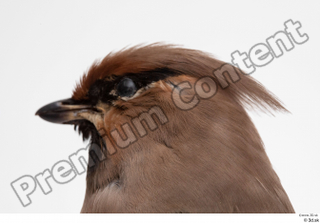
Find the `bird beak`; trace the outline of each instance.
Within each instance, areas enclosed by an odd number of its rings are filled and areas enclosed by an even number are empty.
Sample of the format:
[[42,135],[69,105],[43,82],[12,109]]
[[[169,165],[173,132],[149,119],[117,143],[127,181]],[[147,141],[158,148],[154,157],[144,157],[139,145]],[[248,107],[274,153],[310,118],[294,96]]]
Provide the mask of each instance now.
[[35,115],[38,115],[43,119],[50,122],[62,124],[68,124],[73,121],[76,120],[83,120],[84,118],[78,115],[80,111],[85,111],[92,110],[92,106],[88,104],[81,104],[78,102],[70,98],[71,99],[67,99],[54,102],[46,105],[41,108],[37,111]]

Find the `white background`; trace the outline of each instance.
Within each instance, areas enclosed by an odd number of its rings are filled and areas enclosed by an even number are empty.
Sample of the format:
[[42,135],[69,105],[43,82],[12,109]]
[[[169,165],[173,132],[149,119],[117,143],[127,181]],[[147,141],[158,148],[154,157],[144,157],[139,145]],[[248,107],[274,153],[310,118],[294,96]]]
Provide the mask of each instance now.
[[258,68],[252,75],[282,100],[292,114],[258,115],[253,113],[252,118],[265,144],[267,153],[287,192],[297,213],[320,213],[319,201],[320,197],[319,183],[320,167],[319,159],[320,149],[320,106],[319,73],[320,26],[319,1],[231,1],[89,1],[0,1],[0,96],[0,131],[2,146],[0,153],[1,163],[0,198],[0,212],[33,212],[38,213],[61,212],[80,212],[85,192],[85,174],[78,176],[68,184],[60,185],[49,179],[53,191],[45,196],[38,186],[31,196],[32,204],[24,208],[10,186],[11,182],[26,174],[34,176],[48,168],[60,160],[65,160],[70,155],[86,145],[71,126],[51,124],[42,120],[34,115],[37,109],[50,102],[70,97],[76,82],[95,60],[102,58],[111,51],[142,43],[151,43],[161,41],[178,44],[211,53],[221,60],[231,63],[231,53],[235,51],[248,52],[251,47],[259,43],[265,43],[267,38],[284,29],[284,22],[290,19],[301,22],[300,33],[308,33],[309,41],[301,45],[295,45],[294,49],[275,59],[267,66]]

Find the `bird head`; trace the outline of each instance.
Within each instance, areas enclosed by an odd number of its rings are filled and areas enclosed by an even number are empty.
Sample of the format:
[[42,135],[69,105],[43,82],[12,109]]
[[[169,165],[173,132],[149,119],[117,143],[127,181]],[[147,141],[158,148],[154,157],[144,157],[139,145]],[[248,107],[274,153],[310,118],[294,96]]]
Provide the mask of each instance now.
[[[231,188],[236,182],[246,185],[257,176],[266,185],[277,178],[265,153],[260,137],[244,108],[255,106],[264,110],[272,109],[286,111],[280,102],[260,84],[234,67],[216,59],[207,53],[170,45],[152,44],[144,46],[138,46],[111,53],[102,60],[94,63],[81,79],[74,90],[71,98],[49,104],[38,110],[36,114],[49,122],[74,125],[85,139],[89,139],[98,149],[88,167],[86,200],[83,208],[83,212],[108,211],[165,211],[187,211],[234,210],[235,206],[229,207],[228,203],[213,203],[212,199],[220,200],[225,199],[229,201],[241,192],[244,197],[250,194],[241,186],[234,188],[229,196],[223,195],[226,188]],[[106,196],[104,205],[94,206],[99,192],[112,189],[117,191]],[[209,78],[209,83],[201,83],[202,94],[214,89],[215,93],[209,97],[202,97],[195,87],[204,78]],[[160,198],[157,202],[165,205],[155,207],[152,203],[142,204],[141,200],[146,199],[153,200],[154,195]],[[222,69],[225,65],[234,70],[237,76],[237,81],[232,81],[232,74],[226,75]],[[120,190],[131,191],[131,196],[121,197]],[[140,200],[141,205],[134,209],[132,199]],[[121,206],[118,200],[126,200],[126,205]],[[111,182],[116,182],[117,189],[111,187]],[[203,208],[205,203],[207,208]]]

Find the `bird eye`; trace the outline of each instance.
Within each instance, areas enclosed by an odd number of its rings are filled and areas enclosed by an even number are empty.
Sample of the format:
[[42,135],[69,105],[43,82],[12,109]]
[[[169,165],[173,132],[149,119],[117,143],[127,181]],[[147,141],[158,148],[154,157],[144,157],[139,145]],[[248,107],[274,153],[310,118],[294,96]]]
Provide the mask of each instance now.
[[129,97],[133,96],[137,89],[137,88],[135,84],[132,79],[128,78],[123,78],[119,83],[117,87],[117,91],[119,96],[122,97]]

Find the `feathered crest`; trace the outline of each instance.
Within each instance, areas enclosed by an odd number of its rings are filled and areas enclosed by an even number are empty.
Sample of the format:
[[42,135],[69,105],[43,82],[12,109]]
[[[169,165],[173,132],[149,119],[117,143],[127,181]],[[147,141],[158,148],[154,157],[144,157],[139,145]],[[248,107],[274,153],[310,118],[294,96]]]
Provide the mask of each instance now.
[[[219,83],[218,78],[213,75],[213,72],[227,64],[214,58],[209,54],[201,51],[183,48],[179,46],[157,43],[147,45],[140,45],[124,49],[118,52],[109,53],[101,62],[95,62],[86,74],[84,74],[80,81],[76,86],[72,98],[76,100],[80,100],[85,99],[90,86],[100,79],[111,77],[113,75],[123,75],[127,73],[136,73],[137,75],[141,72],[158,69],[169,69],[177,72],[183,74],[199,78],[206,76],[210,76],[214,78],[217,83]],[[229,80],[228,88],[222,89],[233,99],[247,108],[258,108],[263,111],[270,111],[271,110],[287,112],[281,102],[270,92],[258,82],[251,77],[242,73],[240,70],[234,67],[235,70],[241,79],[235,83]]]

